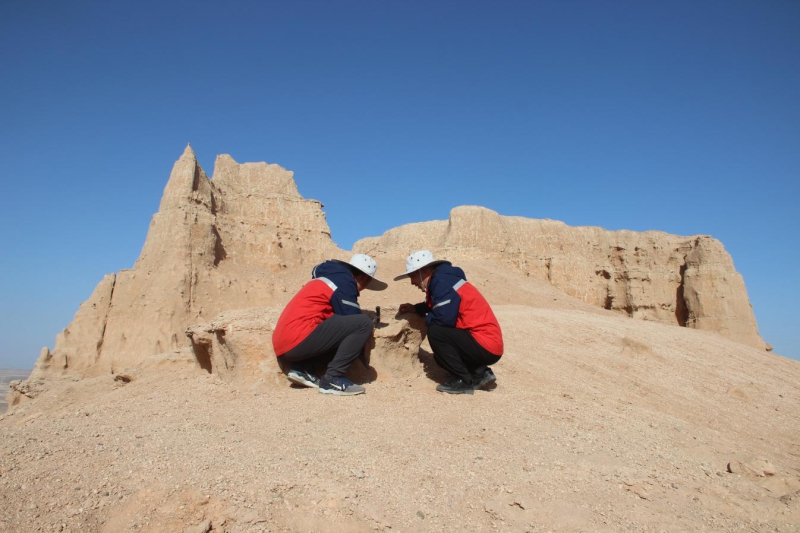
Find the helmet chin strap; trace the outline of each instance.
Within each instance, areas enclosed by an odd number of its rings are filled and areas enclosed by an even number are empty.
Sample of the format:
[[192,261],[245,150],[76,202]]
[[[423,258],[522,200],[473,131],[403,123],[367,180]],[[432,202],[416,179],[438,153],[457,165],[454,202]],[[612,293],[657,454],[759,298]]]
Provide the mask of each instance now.
[[419,270],[420,282],[420,284],[424,290],[427,290],[427,286],[426,286],[422,275],[421,270]]

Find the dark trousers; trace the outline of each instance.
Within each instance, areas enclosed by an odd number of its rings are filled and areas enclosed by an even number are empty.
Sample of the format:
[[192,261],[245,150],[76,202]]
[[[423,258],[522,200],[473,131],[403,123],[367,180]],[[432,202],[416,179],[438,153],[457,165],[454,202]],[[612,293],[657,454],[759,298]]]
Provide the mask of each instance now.
[[468,384],[473,382],[473,378],[479,379],[489,366],[499,361],[500,357],[491,353],[481,346],[473,337],[468,330],[436,325],[429,325],[427,332],[428,339],[431,346],[436,363],[456,377],[461,379]]
[[297,346],[279,357],[279,359],[290,364],[299,362],[312,363],[314,359],[333,356],[327,367],[325,378],[329,379],[344,375],[352,363],[361,353],[373,330],[372,320],[365,314],[356,315],[334,315],[322,322]]

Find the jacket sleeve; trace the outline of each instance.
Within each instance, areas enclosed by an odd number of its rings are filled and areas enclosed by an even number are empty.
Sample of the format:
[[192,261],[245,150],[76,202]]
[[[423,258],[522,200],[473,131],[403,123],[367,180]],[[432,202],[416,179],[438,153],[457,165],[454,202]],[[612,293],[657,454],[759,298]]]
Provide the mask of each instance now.
[[427,315],[430,310],[430,308],[426,302],[423,302],[416,304],[413,306],[416,312],[419,316],[424,317]]
[[455,327],[458,317],[458,313],[461,299],[454,287],[450,286],[448,282],[448,278],[440,279],[433,277],[430,286],[430,311],[426,317],[425,321],[427,325],[438,325],[448,327]]

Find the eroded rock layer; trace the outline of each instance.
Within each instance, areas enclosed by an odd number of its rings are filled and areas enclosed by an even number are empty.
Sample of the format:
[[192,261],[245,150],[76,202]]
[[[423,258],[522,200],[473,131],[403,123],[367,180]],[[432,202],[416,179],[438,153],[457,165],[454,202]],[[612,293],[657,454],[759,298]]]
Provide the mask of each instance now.
[[[191,342],[193,353],[200,367],[228,382],[247,383],[258,381],[276,384],[286,384],[272,346],[271,339],[273,330],[282,309],[278,307],[262,307],[223,312],[207,323],[192,325],[185,331]],[[348,376],[360,382],[367,382],[389,377],[402,378],[417,377],[423,373],[423,360],[418,355],[423,336],[424,320],[411,312],[395,317],[397,309],[392,308],[390,313],[385,313],[366,346],[363,359],[358,359],[348,372]],[[375,315],[372,311],[366,311],[372,319]],[[317,370],[324,374],[322,367]]]
[[84,375],[97,375],[136,365],[148,356],[185,347],[189,344],[184,332],[189,325],[208,320],[224,310],[252,307],[276,301],[276,293],[287,290],[276,279],[282,271],[329,257],[343,257],[344,252],[333,244],[320,201],[303,199],[298,192],[291,172],[279,166],[262,163],[238,164],[228,155],[217,156],[214,179],[208,179],[191,148],[187,147],[171,172],[158,212],[154,215],[140,256],[132,269],[106,276],[88,300],[82,304],[72,323],[58,336],[53,352],[41,356],[35,373],[76,371]]
[[712,237],[700,235],[685,237],[658,232],[609,231],[599,227],[570,227],[562,222],[502,216],[488,209],[475,206],[461,206],[451,211],[449,220],[410,224],[390,230],[380,237],[362,239],[354,245],[354,252],[369,252],[377,257],[403,257],[418,248],[429,248],[438,259],[487,259],[496,262],[498,268],[510,268],[549,282],[567,293],[588,303],[627,314],[632,317],[718,332],[732,339],[760,348],[768,348],[759,334],[742,276],[735,269],[731,258],[721,243]]
[[[190,348],[187,327],[207,322],[222,312],[264,306],[282,306],[307,278],[298,274],[324,258],[347,258],[348,253],[334,245],[320,202],[301,198],[291,172],[269,163],[238,163],[225,154],[217,157],[213,179],[207,177],[189,146],[172,169],[158,212],[153,216],[143,249],[133,268],[105,276],[65,330],[57,338],[53,352],[44,349],[31,378],[74,372],[84,377],[115,372],[137,365],[152,355]],[[590,304],[622,312],[634,317],[713,331],[753,346],[766,347],[759,335],[743,281],[721,243],[707,236],[682,237],[659,232],[608,231],[595,227],[570,227],[561,222],[501,216],[487,209],[467,206],[454,209],[449,220],[412,224],[393,229],[382,236],[358,241],[353,250],[382,258],[402,259],[413,249],[428,247],[441,257],[451,259],[489,259],[500,268],[515,270],[533,278],[541,279]]]

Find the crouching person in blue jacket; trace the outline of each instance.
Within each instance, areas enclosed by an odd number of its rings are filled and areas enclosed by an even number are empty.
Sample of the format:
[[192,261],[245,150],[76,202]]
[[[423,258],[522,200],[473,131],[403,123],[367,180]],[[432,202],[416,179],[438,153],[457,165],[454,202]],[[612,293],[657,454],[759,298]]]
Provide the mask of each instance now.
[[414,305],[406,303],[399,306],[399,313],[414,312],[425,317],[428,337],[436,363],[454,376],[447,383],[436,386],[438,391],[453,394],[472,394],[475,388],[480,389],[496,381],[496,377],[489,367],[500,360],[504,349],[501,328],[489,304],[476,288],[468,282],[462,269],[454,266],[449,261],[435,260],[431,252],[427,250],[413,252],[407,259],[405,273],[395,277],[395,281],[408,277],[412,284],[427,294],[425,302]]
[[[305,284],[286,306],[278,320],[272,338],[275,353],[280,360],[289,364],[288,379],[294,383],[309,387],[318,388],[321,393],[340,395],[352,395],[364,393],[365,387],[353,383],[344,376],[351,364],[363,351],[365,345],[373,331],[373,320],[362,313],[358,301],[359,294],[363,289],[384,290],[388,285],[374,277],[378,266],[372,258],[364,254],[355,254],[348,263],[337,260],[326,261],[313,268],[311,281]],[[328,364],[324,375],[321,379],[311,370],[316,359],[330,356],[334,356]]]

